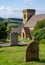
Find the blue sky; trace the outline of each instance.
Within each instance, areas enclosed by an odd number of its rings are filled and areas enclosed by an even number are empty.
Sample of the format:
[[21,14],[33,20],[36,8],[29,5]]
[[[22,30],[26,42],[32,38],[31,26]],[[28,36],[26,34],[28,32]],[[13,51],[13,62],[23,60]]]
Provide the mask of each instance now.
[[22,17],[22,10],[25,9],[36,9],[36,14],[40,14],[38,13],[43,14],[45,14],[45,0],[0,0],[0,17],[8,18],[11,17],[20,17],[18,18]]

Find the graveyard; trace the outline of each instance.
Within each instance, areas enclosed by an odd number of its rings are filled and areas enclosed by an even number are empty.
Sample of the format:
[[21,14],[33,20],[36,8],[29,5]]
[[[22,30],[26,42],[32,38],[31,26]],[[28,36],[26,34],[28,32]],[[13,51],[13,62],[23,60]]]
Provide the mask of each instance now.
[[45,65],[45,0],[0,0],[0,65]]
[[[0,65],[45,65],[45,39],[44,39],[44,42],[41,43],[41,42],[38,44],[38,42],[37,41],[32,41],[30,40],[30,42],[29,41],[28,39],[25,39],[25,42],[24,42],[24,40],[22,41],[25,43],[27,42],[27,45],[24,45],[24,46],[21,45],[21,46],[20,45],[15,45],[14,43],[13,45],[9,46],[0,47]],[[15,42],[13,38],[13,41],[10,42]],[[19,40],[21,40],[21,38]],[[31,43],[30,45],[29,43]],[[34,56],[35,53],[35,56]],[[37,55],[37,58],[36,55]],[[31,58],[30,58],[31,55]],[[15,34],[15,33],[13,35]],[[34,52],[36,52],[34,53]],[[14,37],[15,38],[15,37]],[[37,49],[36,48],[37,48]],[[36,50],[35,50],[36,49]],[[39,60],[38,60],[39,59]]]
[[17,46],[5,47],[0,48],[0,65],[45,65],[45,44],[40,44],[39,47],[39,55],[40,61],[34,61],[26,62],[25,60],[25,56],[26,46]]
[[[10,19],[6,20],[3,21],[5,22],[1,22],[0,25],[0,65],[45,65],[45,15],[40,16],[42,15],[37,16],[39,15],[35,15],[35,9],[26,9],[28,10],[23,10],[24,19],[23,20],[21,19],[12,19],[12,17],[10,21]],[[8,39],[7,40],[7,41],[4,40]]]
[[[10,32],[10,42],[7,43],[7,42],[4,42],[2,43],[0,42],[0,65],[45,65],[45,26],[42,24],[42,20],[41,23],[44,28],[40,29],[38,31],[37,30],[35,31],[34,29],[33,34],[29,36],[31,37],[32,39],[29,39],[29,38],[22,38],[21,36],[20,37],[18,32],[18,28],[14,27],[11,28],[11,32]],[[7,35],[5,35],[5,37],[4,36],[5,33],[2,35],[2,38],[6,39]],[[36,24],[36,27],[35,28],[38,29],[38,27],[40,24],[39,25]],[[45,20],[43,20],[43,22],[45,24]],[[1,27],[5,29],[5,27]],[[0,37],[0,40],[1,40],[1,37]],[[6,34],[8,33],[6,32]],[[42,36],[44,36],[42,37]],[[6,24],[6,23],[5,23]],[[36,27],[37,27],[37,28]],[[2,30],[2,29],[1,30]],[[5,30],[4,30],[5,31]],[[3,33],[3,32],[2,33]],[[0,35],[1,36],[1,35]]]

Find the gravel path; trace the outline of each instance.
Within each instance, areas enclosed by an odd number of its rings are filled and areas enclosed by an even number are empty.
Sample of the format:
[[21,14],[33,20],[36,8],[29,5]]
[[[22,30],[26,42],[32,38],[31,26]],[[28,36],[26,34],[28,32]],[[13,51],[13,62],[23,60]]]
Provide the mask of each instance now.
[[0,48],[2,46],[10,46],[12,44],[10,43],[2,43],[4,44],[0,44]]
[[[5,46],[11,46],[11,43],[2,43],[1,45],[0,43],[0,47]],[[26,46],[27,44],[22,42],[18,42],[18,46]]]

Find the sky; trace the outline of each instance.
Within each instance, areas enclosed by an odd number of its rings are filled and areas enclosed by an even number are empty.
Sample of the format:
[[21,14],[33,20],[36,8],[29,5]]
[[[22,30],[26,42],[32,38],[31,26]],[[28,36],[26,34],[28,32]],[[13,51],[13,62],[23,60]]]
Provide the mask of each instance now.
[[36,10],[36,14],[45,14],[45,0],[0,0],[0,17],[7,18],[22,18],[23,16],[22,15],[22,11],[25,9],[35,9]]

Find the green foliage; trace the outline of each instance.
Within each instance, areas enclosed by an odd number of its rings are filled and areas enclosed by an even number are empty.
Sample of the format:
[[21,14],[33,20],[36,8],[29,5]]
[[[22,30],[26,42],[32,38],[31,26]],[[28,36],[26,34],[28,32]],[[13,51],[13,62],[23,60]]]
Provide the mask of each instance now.
[[35,26],[34,29],[35,30],[41,29],[45,27],[45,20],[40,20],[42,21],[38,21]]
[[34,37],[40,41],[41,39],[45,39],[45,20],[41,20],[40,22],[39,20],[36,24],[32,33],[33,33]]
[[21,36],[18,36],[18,41],[22,41],[21,42],[29,44],[31,40],[29,39],[22,38]]
[[33,33],[34,37],[35,38],[39,40],[40,42],[41,39],[45,39],[45,28],[41,28],[43,29],[40,29],[36,31]]
[[12,27],[19,27],[15,24],[10,23],[9,25],[8,23],[8,27],[7,27],[10,33]]
[[42,39],[40,42],[40,44],[45,44],[45,39]]
[[0,23],[0,39],[3,39],[7,38],[8,33],[7,28],[7,24],[9,23],[6,22],[2,22],[4,23]]

